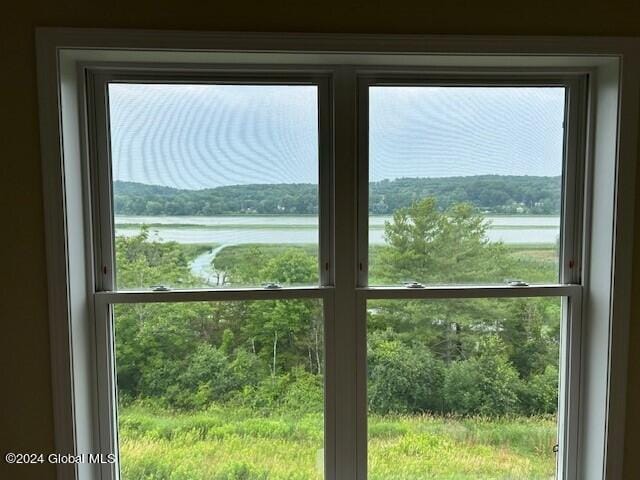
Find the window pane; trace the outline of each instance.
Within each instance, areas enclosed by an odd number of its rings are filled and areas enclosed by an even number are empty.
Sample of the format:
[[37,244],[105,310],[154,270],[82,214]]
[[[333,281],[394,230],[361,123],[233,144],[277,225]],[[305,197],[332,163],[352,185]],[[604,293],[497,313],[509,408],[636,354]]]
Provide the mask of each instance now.
[[181,478],[197,480],[214,479],[319,479],[323,477],[323,382],[324,372],[322,303],[317,300],[269,301],[118,305],[114,307],[118,406],[118,433],[122,480],[135,480]]
[[561,298],[530,298],[526,299],[494,299],[407,301],[369,301],[367,322],[368,394],[368,462],[370,479],[424,480],[453,479],[553,479],[555,471],[554,446],[557,442],[557,419]]
[[369,88],[369,171],[369,283],[373,285],[392,285],[414,281],[427,284],[491,284],[517,280],[533,283],[558,282],[558,269],[563,162],[565,88],[559,87],[472,87],[378,86]]
[[[157,285],[172,287],[218,287],[259,286],[273,282],[285,285],[318,285],[318,87],[311,85],[209,85],[112,83],[108,86],[115,223],[116,277],[118,288],[147,288]],[[169,258],[180,263],[180,272],[160,272],[156,277],[146,273],[148,269],[164,263]],[[280,264],[291,265],[294,269],[278,270]]]

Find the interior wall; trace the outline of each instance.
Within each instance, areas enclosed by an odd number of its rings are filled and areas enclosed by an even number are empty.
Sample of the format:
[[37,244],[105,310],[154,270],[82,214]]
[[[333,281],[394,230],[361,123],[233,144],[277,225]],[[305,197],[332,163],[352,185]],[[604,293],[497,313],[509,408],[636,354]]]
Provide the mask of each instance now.
[[[0,452],[54,452],[47,308],[46,275],[37,102],[34,28],[39,26],[206,30],[382,33],[550,35],[640,35],[640,2],[549,1],[519,2],[502,0],[429,2],[422,0],[307,0],[303,2],[295,0],[212,2],[145,0],[91,2],[76,0],[7,2],[0,6],[0,54],[2,68],[0,78],[0,205],[3,217],[0,238],[0,320],[3,328],[0,339]],[[635,408],[640,402],[640,380],[636,367],[640,362],[640,349],[632,347],[640,342],[640,326],[635,321],[640,308],[640,255],[634,255],[634,307],[631,338],[625,459],[625,479],[640,479],[640,420]],[[15,466],[10,469],[0,459],[0,479],[55,479],[55,469],[51,465]],[[636,199],[636,225],[640,227],[640,201]],[[640,247],[640,232],[636,227],[636,245]]]

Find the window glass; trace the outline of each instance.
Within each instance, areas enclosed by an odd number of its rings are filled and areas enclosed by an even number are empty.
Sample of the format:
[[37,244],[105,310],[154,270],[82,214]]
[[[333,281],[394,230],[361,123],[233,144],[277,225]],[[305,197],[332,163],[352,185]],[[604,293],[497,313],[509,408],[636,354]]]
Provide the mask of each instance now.
[[500,284],[516,280],[532,283],[554,283],[558,281],[563,162],[565,91],[563,87],[374,86],[369,88],[369,285],[396,285],[406,281],[433,284]]
[[[108,89],[111,145],[117,288],[262,286],[272,282],[284,285],[318,285],[318,95],[316,85],[203,85],[110,83]],[[178,258],[181,269],[169,272],[157,267]]]
[[368,419],[368,470],[370,479],[420,480],[469,479],[554,479],[556,462],[554,447],[557,442],[557,423],[561,302],[560,298],[529,298],[525,299],[473,299],[469,300],[369,301],[367,307]]
[[324,368],[323,323],[321,302],[317,300],[280,300],[275,301],[139,304],[116,305],[114,309],[118,407],[118,434],[121,475],[124,480],[183,478],[191,479],[319,479],[323,477],[323,389]]

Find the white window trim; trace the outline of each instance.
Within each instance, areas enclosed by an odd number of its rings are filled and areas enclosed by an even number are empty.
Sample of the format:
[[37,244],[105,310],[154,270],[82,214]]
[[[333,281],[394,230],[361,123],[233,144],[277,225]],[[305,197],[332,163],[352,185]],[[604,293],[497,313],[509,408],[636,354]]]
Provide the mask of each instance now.
[[[358,85],[349,65],[424,67],[442,70],[471,67],[484,70],[530,68],[588,72],[591,118],[587,151],[592,215],[583,219],[587,232],[584,248],[584,299],[581,336],[582,352],[574,352],[580,364],[580,404],[570,413],[577,416],[579,446],[571,479],[622,479],[631,271],[638,122],[638,86],[640,82],[640,40],[619,38],[476,37],[384,36],[154,32],[66,29],[39,29],[37,33],[38,73],[49,292],[49,306],[56,451],[62,452],[99,452],[98,403],[104,396],[95,389],[96,353],[91,294],[95,291],[93,266],[87,259],[93,258],[90,212],[82,206],[87,204],[87,176],[83,166],[89,146],[86,141],[83,66],[97,62],[124,62],[178,64],[305,64],[334,66],[336,135],[334,142],[336,205],[354,202],[346,193],[356,185],[355,105]],[[334,456],[341,469],[327,472],[328,478],[350,479],[364,476],[361,441],[353,432],[365,431],[355,408],[356,398],[356,368],[334,368],[336,389],[351,399],[335,410],[334,426],[340,426],[342,435],[336,435]],[[354,208],[335,209],[335,252],[335,296],[329,296],[342,313],[361,309],[361,291],[356,291],[358,273],[352,264],[358,249],[351,241],[356,235],[357,221]],[[345,355],[361,336],[364,325],[338,318],[332,321],[333,351],[326,351],[327,364],[356,365],[356,355]],[[87,465],[58,465],[58,478],[101,478],[100,470]],[[366,295],[376,295],[375,289],[367,289]]]

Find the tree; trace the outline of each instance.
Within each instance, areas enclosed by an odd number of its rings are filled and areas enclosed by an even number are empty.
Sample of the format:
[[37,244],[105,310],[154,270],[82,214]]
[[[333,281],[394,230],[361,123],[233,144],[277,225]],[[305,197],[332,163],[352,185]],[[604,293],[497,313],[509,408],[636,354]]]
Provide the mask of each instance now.
[[385,223],[385,239],[388,245],[380,249],[379,258],[373,267],[372,276],[380,281],[395,284],[405,281],[418,281],[424,283],[465,283],[482,281],[487,282],[503,282],[511,261],[503,244],[489,242],[485,236],[489,225],[482,215],[471,204],[455,204],[443,212],[438,210],[436,198],[429,197],[413,203],[410,207],[402,208],[394,212],[392,221]]
[[318,263],[315,257],[297,249],[290,249],[268,261],[260,271],[260,277],[266,281],[270,281],[290,285],[307,285],[313,283],[317,278]]
[[188,260],[184,252],[176,242],[160,242],[150,241],[149,226],[143,226],[139,234],[131,237],[116,237],[116,252],[117,280],[119,288],[143,288],[158,284],[187,287],[197,285],[198,281],[191,273]]
[[[517,209],[522,209],[522,213],[541,214],[560,214],[561,180],[559,176],[551,177],[480,175],[472,176],[440,178],[401,178],[370,183],[370,214],[385,214],[407,207],[420,198],[437,197],[441,208],[446,209],[455,204],[466,202],[487,213],[516,213]],[[116,213],[122,215],[210,215],[255,213],[266,214],[294,213],[301,214],[316,214],[318,210],[318,187],[313,184],[281,184],[235,185],[199,190],[182,190],[174,188],[130,182],[116,181],[114,185],[114,205]]]
[[317,315],[317,306],[307,301],[297,300],[277,300],[266,302],[254,302],[250,304],[248,316],[244,331],[255,345],[257,345],[258,355],[269,362],[271,375],[275,376],[279,371],[287,371],[298,363],[301,357],[305,352],[300,352],[296,347],[296,339],[308,328],[312,315]]

